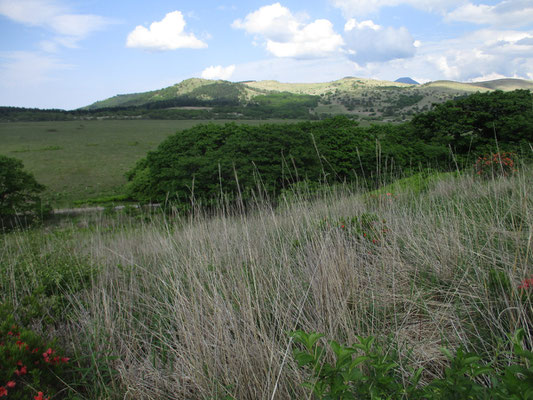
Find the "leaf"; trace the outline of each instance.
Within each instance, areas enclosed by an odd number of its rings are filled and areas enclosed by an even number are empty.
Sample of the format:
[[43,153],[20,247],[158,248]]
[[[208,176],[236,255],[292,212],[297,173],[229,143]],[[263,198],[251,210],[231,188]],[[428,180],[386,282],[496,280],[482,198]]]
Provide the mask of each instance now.
[[446,348],[442,347],[441,349],[440,347],[441,352],[450,360],[454,359],[454,357],[450,351]]
[[478,369],[472,374],[474,378],[475,377],[476,377],[483,374],[488,374],[494,371],[493,370],[493,369],[489,367],[482,367]]
[[371,357],[369,356],[361,356],[357,357],[351,362],[350,367],[349,369],[352,370],[357,366],[362,363],[366,361],[371,359]]

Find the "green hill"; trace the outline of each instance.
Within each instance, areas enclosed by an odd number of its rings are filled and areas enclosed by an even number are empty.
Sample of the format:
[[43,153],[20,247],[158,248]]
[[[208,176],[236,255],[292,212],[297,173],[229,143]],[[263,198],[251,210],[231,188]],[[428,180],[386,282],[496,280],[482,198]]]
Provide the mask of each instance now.
[[[145,107],[149,109],[167,109],[182,110],[192,107],[202,107],[209,110],[213,107],[225,107],[223,113],[237,117],[248,116],[250,110],[256,110],[267,103],[278,100],[281,93],[285,93],[283,101],[278,107],[286,107],[293,103],[301,105],[302,101],[309,103],[309,115],[317,118],[329,115],[346,114],[364,120],[402,121],[410,119],[415,113],[428,110],[436,103],[440,103],[477,92],[488,92],[496,90],[508,91],[518,89],[526,89],[533,90],[533,82],[519,79],[502,79],[484,82],[466,83],[442,80],[419,85],[412,85],[404,83],[351,77],[346,77],[336,81],[316,83],[283,83],[274,80],[234,82],[193,78],[169,87],[149,92],[119,95],[88,105],[84,110],[100,110],[112,108]],[[317,96],[316,106],[308,101],[309,97],[301,99],[297,96]],[[275,96],[267,102],[261,96]],[[263,110],[262,118],[268,117],[268,110]],[[307,111],[298,115],[305,118]]]

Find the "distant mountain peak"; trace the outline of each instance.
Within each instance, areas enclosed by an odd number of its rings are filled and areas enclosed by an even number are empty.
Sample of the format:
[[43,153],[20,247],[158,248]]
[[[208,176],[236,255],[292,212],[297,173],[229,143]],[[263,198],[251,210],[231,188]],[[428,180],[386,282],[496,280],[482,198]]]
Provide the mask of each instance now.
[[398,78],[395,82],[408,84],[419,85],[419,83],[411,78],[409,77],[400,77],[402,78]]

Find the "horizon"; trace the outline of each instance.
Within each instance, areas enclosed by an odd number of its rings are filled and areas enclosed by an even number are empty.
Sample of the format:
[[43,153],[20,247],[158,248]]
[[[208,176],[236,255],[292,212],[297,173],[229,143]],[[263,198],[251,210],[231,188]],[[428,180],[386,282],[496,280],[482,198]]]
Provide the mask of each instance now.
[[329,82],[348,77],[393,81],[401,77],[409,77],[420,83],[442,80],[470,83],[508,78],[533,80],[533,4],[527,0],[493,0],[479,1],[455,0],[316,0],[303,5],[295,1],[236,1],[223,4],[210,0],[198,4],[164,0],[149,4],[132,4],[122,1],[108,3],[101,0],[72,3],[61,0],[0,0],[0,106],[73,110],[116,95],[151,91],[171,86],[190,78],[219,79],[235,82],[271,80],[292,83],[310,83]]

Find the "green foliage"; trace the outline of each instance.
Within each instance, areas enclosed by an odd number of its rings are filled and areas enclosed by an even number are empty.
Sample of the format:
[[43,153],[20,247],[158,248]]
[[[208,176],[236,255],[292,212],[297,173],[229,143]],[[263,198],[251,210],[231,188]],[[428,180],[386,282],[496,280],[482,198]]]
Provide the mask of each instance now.
[[300,330],[290,333],[295,343],[303,345],[304,350],[294,349],[293,353],[299,367],[304,367],[310,371],[311,379],[305,382],[304,386],[312,390],[318,399],[400,399],[407,395],[411,398],[418,398],[416,387],[420,378],[421,370],[417,371],[413,376],[410,385],[405,389],[400,378],[397,361],[392,352],[386,352],[382,346],[376,342],[374,337],[358,337],[358,342],[351,346],[343,346],[334,341],[329,341],[329,346],[333,353],[333,362],[326,361],[326,347],[321,346],[318,342],[323,335],[315,333],[308,333]]
[[68,367],[71,363],[70,358],[64,356],[63,352],[59,349],[55,343],[46,341],[29,329],[17,325],[11,315],[6,313],[6,309],[0,309],[0,314],[2,321],[0,325],[0,397],[7,396],[8,399],[33,399],[40,391],[47,397],[59,397],[61,392],[67,388],[72,377]]
[[466,154],[470,152],[476,154],[495,150],[499,145],[503,150],[516,149],[533,141],[533,97],[529,90],[516,90],[512,92],[497,91],[489,93],[477,93],[467,97],[437,105],[432,111],[416,115],[412,121],[412,125],[422,139],[430,143],[442,144],[446,146],[451,146],[454,152],[460,154]]
[[317,122],[253,126],[227,124],[223,126],[210,125],[199,125],[170,137],[138,163],[128,175],[129,180],[128,195],[139,201],[156,201],[201,202],[208,205],[223,193],[233,198],[240,196],[245,200],[250,197],[253,190],[266,192],[274,197],[285,188],[304,180],[329,183],[344,182],[360,177],[371,182],[381,159],[386,160],[396,171],[423,162],[435,162],[445,159],[446,149],[433,152],[415,137],[410,130],[389,126],[374,126],[368,129],[359,127],[357,123],[345,117],[340,116]]
[[50,211],[42,207],[41,200],[39,194],[44,190],[44,186],[40,185],[31,174],[23,169],[23,163],[19,160],[0,155],[0,229],[4,228],[8,228],[14,225],[18,219],[25,221],[34,221],[40,219]]
[[501,369],[494,368],[495,360],[490,363],[483,362],[482,357],[459,348],[455,354],[443,347],[442,351],[448,359],[449,365],[445,370],[442,378],[433,379],[430,383],[424,386],[419,385],[424,368],[411,369],[408,378],[401,373],[395,352],[386,349],[377,342],[375,337],[358,337],[358,342],[351,346],[343,346],[334,341],[328,343],[333,356],[328,356],[328,350],[318,342],[324,335],[316,333],[309,333],[299,330],[289,334],[299,346],[292,351],[299,368],[305,368],[310,374],[310,379],[303,384],[319,399],[329,400],[338,399],[459,399],[533,399],[533,353],[523,347],[524,331],[520,328],[510,340],[513,350],[505,354],[508,360]]

